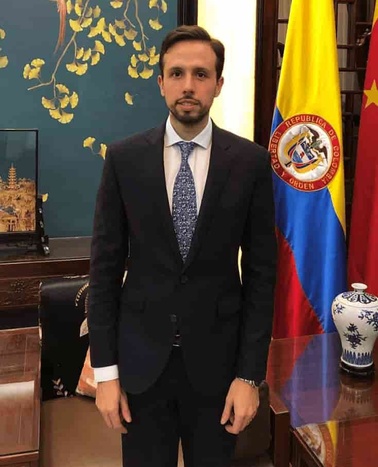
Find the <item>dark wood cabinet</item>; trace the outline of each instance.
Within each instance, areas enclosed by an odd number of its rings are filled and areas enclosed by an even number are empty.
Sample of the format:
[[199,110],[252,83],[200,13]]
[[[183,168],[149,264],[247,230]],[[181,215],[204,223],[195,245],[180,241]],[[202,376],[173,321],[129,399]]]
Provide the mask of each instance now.
[[20,250],[3,248],[0,252],[0,329],[27,326],[34,326],[38,324],[37,312],[38,308],[38,294],[40,280],[44,278],[72,275],[81,275],[89,273],[90,237],[70,237],[68,238],[56,238],[50,239],[50,256],[42,256],[34,252],[24,252]]

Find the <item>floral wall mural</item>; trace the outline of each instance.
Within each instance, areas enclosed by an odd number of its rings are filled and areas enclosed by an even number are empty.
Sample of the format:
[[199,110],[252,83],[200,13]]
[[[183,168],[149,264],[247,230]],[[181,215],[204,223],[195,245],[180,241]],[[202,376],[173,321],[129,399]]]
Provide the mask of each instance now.
[[38,128],[40,133],[39,174],[39,192],[50,193],[44,209],[47,234],[53,236],[90,235],[95,197],[107,144],[162,122],[166,115],[165,105],[160,96],[156,82],[158,74],[159,48],[164,35],[177,24],[177,0],[13,0],[3,5],[0,21],[0,128]]

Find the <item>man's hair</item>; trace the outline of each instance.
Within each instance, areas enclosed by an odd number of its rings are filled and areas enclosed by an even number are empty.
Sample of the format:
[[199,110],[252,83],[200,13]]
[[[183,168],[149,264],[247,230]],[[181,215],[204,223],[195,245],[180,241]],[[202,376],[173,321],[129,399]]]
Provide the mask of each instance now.
[[223,44],[219,40],[212,38],[204,28],[196,25],[184,25],[176,28],[168,33],[163,42],[161,47],[159,63],[161,74],[163,77],[164,57],[168,50],[177,43],[183,41],[200,41],[207,42],[212,48],[216,56],[216,69],[217,81],[222,75],[225,56],[225,49]]

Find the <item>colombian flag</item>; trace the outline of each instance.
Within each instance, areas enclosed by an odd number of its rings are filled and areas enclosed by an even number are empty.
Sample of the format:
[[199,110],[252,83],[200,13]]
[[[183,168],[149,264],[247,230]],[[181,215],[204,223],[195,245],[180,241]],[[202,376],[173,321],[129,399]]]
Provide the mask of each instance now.
[[357,156],[352,212],[348,269],[350,282],[362,282],[368,284],[368,291],[378,296],[378,275],[376,271],[378,264],[378,145],[378,3],[376,3],[369,49],[369,53],[362,104]]
[[335,296],[346,289],[345,212],[341,106],[333,0],[293,0],[291,8],[283,60],[270,141],[276,205],[276,226],[279,252],[273,337],[277,338],[336,331],[331,317],[331,305]]

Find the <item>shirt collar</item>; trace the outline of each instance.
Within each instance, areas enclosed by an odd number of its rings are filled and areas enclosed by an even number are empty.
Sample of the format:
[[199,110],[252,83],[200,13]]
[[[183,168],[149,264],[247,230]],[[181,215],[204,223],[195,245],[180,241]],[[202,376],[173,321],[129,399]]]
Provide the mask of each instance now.
[[[212,137],[212,122],[209,117],[206,127],[192,140],[196,145],[200,146],[206,150],[210,145]],[[165,136],[165,146],[168,147],[173,145],[183,140],[176,132],[171,123],[169,116],[166,123]]]

